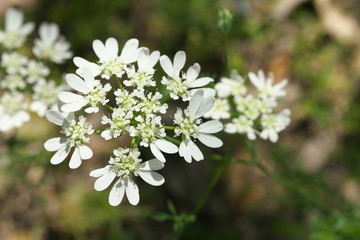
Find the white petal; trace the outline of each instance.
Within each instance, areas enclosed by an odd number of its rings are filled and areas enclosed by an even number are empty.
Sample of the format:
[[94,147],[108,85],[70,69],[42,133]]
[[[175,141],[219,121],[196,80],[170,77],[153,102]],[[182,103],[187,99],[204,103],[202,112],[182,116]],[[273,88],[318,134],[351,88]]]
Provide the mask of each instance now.
[[203,97],[204,92],[201,90],[200,90],[196,92],[195,93],[192,97],[189,104],[188,109],[190,116],[195,116],[195,115],[199,108]]
[[191,152],[192,157],[197,161],[203,160],[204,158],[204,157],[201,151],[194,142],[190,141],[188,143],[189,148]]
[[86,145],[81,145],[79,146],[78,146],[80,154],[81,159],[85,159],[83,160],[90,159],[93,155],[93,153],[91,149]]
[[131,178],[125,180],[125,185],[126,195],[128,199],[130,204],[135,205],[137,205],[140,199],[138,186],[135,183]]
[[181,70],[184,66],[186,61],[186,55],[184,51],[179,51],[175,54],[173,66],[174,66],[174,75],[177,76],[178,76]]
[[116,177],[116,173],[112,172],[107,172],[109,173],[106,173],[96,180],[94,184],[94,187],[96,191],[101,191],[107,188],[112,182],[115,178]]
[[160,57],[160,64],[163,69],[168,76],[173,77],[174,69],[172,65],[171,61],[168,56],[164,55]]
[[22,25],[23,21],[23,13],[15,8],[11,8],[7,10],[5,14],[5,29],[8,30],[17,30]]
[[192,82],[197,78],[200,72],[200,68],[201,69],[199,64],[197,63],[196,63],[188,69],[186,73],[186,77],[189,82],[190,82],[190,86],[192,86]]
[[178,147],[174,144],[166,140],[162,139],[157,139],[155,142],[156,146],[163,152],[171,154],[178,152]]
[[64,122],[65,119],[64,116],[57,111],[51,110],[50,110],[46,112],[45,115],[48,121],[49,121],[57,125],[62,126]]
[[75,169],[79,167],[81,165],[82,161],[82,160],[80,156],[79,149],[76,147],[73,153],[69,162],[69,166],[71,169]]
[[70,147],[67,143],[66,145],[62,146],[53,156],[50,160],[50,163],[55,165],[59,164],[65,160],[65,159],[68,155],[70,151]]
[[125,192],[125,187],[123,179],[119,179],[114,185],[111,190],[109,196],[109,204],[112,206],[118,206],[121,202],[124,196]]
[[87,102],[86,99],[83,99],[82,101],[70,103],[67,103],[62,106],[61,105],[61,110],[65,112],[74,112],[79,110],[84,106],[88,103]]
[[99,40],[97,39],[93,41],[92,46],[95,53],[98,57],[100,60],[101,61],[107,60],[107,55],[106,50],[104,44]]
[[196,92],[200,90],[204,91],[204,98],[211,97],[215,97],[216,93],[217,93],[215,89],[209,88],[198,88],[196,89],[192,89],[191,88],[190,93],[192,97]]
[[75,90],[86,94],[89,90],[90,90],[86,84],[83,79],[82,79],[78,76],[74,74],[67,74],[65,78],[66,78],[66,81],[70,87],[71,87]]
[[105,45],[108,55],[110,59],[114,59],[118,56],[118,52],[119,48],[118,47],[118,43],[116,39],[111,37],[106,40]]
[[66,144],[66,140],[68,139],[64,138],[63,138],[58,137],[47,140],[44,144],[44,146],[47,151],[56,151],[58,150]]
[[163,168],[164,167],[164,163],[160,161],[157,159],[151,159],[153,160],[149,160],[140,164],[139,169],[142,170],[159,170]]
[[143,180],[149,184],[154,186],[158,186],[162,185],[165,181],[164,177],[158,173],[153,171],[139,171],[139,175]]
[[223,130],[223,125],[220,121],[216,120],[211,120],[199,125],[199,131],[203,133],[216,133],[222,130]]
[[65,103],[70,103],[84,100],[84,96],[83,96],[70,92],[62,91],[64,92],[60,92],[58,95],[59,100],[60,100]]
[[151,143],[150,146],[151,151],[156,158],[160,161],[162,162],[166,162],[166,160],[162,153],[161,152],[155,144],[156,143]]
[[139,42],[138,40],[134,38],[127,41],[124,46],[121,53],[120,58],[123,62],[127,64],[137,61],[139,53],[138,48]]
[[202,90],[200,90],[196,92],[192,97],[188,107],[190,116],[194,119],[198,118],[202,116],[209,111],[210,111],[213,106],[215,102],[215,99],[212,97],[208,97],[204,98],[203,95],[204,95],[204,91]]
[[105,166],[107,167],[96,169],[94,170],[89,173],[89,176],[94,177],[100,177],[105,174],[109,172],[110,165]]
[[198,79],[197,79],[194,81],[190,82],[189,86],[193,88],[200,87],[202,87],[208,84],[209,83],[215,81],[212,78],[208,77],[203,77]]
[[218,148],[222,146],[223,144],[222,140],[210,134],[200,133],[198,137],[199,140],[205,145],[212,148]]
[[188,146],[185,142],[182,142],[179,147],[179,155],[184,158],[186,162],[191,163],[192,161],[192,156],[190,152],[190,148]]

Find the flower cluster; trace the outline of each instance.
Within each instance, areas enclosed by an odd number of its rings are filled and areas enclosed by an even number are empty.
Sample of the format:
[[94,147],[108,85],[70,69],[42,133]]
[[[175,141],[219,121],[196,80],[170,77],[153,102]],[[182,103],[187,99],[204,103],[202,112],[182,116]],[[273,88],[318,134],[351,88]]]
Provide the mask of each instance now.
[[27,56],[23,54],[27,37],[31,34],[35,27],[32,22],[24,23],[24,17],[22,12],[14,8],[9,8],[5,15],[5,29],[0,31],[0,44],[3,49],[1,54],[0,73],[2,80],[0,83],[0,131],[7,131],[15,127],[19,127],[25,122],[30,120],[29,110],[35,112],[40,116],[44,116],[47,110],[56,108],[58,100],[57,96],[64,86],[58,85],[53,79],[57,77],[52,75],[50,69],[45,63],[48,61],[56,63],[62,63],[73,55],[69,50],[69,45],[59,33],[59,28],[56,24],[42,23],[39,28],[39,32],[40,38],[35,39],[34,47],[31,49],[36,59],[31,59],[31,56]]
[[[139,47],[139,42],[136,38],[128,40],[120,52],[118,41],[113,38],[108,38],[104,43],[98,39],[93,41],[93,49],[98,59],[95,63],[80,57],[74,57],[73,61],[77,67],[76,74],[70,73],[65,76],[66,82],[72,90],[62,91],[57,95],[60,101],[60,111],[48,111],[46,115],[49,121],[61,126],[65,137],[49,139],[45,144],[45,148],[49,151],[57,151],[51,159],[52,164],[57,164],[63,161],[69,154],[71,149],[74,148],[69,164],[70,168],[78,168],[82,161],[91,158],[92,152],[88,146],[92,134],[100,134],[104,141],[115,140],[125,134],[132,139],[130,146],[121,147],[113,151],[114,155],[105,167],[92,171],[89,176],[97,177],[94,187],[99,191],[106,189],[116,179],[109,196],[109,203],[114,206],[120,204],[125,194],[131,204],[136,205],[139,201],[138,188],[133,178],[139,176],[146,182],[155,186],[161,185],[164,181],[163,177],[154,171],[162,169],[166,161],[166,155],[178,153],[188,162],[204,160],[204,156],[197,145],[196,140],[211,148],[217,148],[222,146],[222,141],[211,134],[219,132],[223,129],[222,123],[217,120],[203,122],[202,118],[214,105],[215,90],[205,86],[214,80],[209,77],[199,77],[200,71],[200,65],[196,63],[183,72],[186,61],[186,54],[182,51],[177,52],[172,60],[158,51],[150,52],[146,47]],[[172,99],[189,103],[186,109],[178,108],[173,116],[165,116],[171,107],[168,101]],[[140,151],[148,147],[155,158],[145,162],[140,158]],[[92,119],[98,118],[102,125],[101,129],[94,129],[85,116],[92,114]],[[162,69],[158,78],[154,73],[158,71],[158,61]],[[117,87],[110,81],[116,79]],[[80,111],[79,117],[75,117],[74,113]]]
[[255,89],[248,89],[245,83],[245,79],[240,76],[236,70],[232,70],[230,78],[224,77],[215,85],[217,96],[213,109],[206,114],[205,117],[216,119],[230,119],[230,122],[225,124],[225,132],[232,134],[246,134],[250,140],[255,140],[257,135],[264,139],[268,139],[272,142],[278,141],[278,133],[286,128],[290,122],[290,109],[285,109],[276,114],[274,111],[278,104],[278,100],[286,95],[284,88],[287,84],[287,79],[273,85],[274,80],[272,73],[267,76],[260,70],[257,74],[250,72],[249,77],[250,81]]

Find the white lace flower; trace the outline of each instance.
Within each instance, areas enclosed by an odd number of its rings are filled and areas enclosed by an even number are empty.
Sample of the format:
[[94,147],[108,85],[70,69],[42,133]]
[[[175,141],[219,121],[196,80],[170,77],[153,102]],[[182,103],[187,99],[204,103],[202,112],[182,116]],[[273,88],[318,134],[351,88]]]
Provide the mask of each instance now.
[[140,122],[135,126],[130,126],[129,131],[131,136],[134,137],[136,136],[140,138],[140,145],[145,147],[149,147],[156,158],[162,162],[167,162],[162,152],[173,154],[178,152],[178,147],[174,144],[168,141],[163,139],[166,136],[165,129],[162,128],[161,117],[152,114],[148,114],[145,119],[141,116],[138,116],[134,119]]
[[27,76],[27,78],[26,78],[28,83],[32,84],[36,83],[41,80],[44,80],[46,76],[47,76],[50,74],[50,70],[46,65],[41,62],[33,60],[29,60],[27,63],[26,68],[23,68],[21,73],[23,76]]
[[128,130],[133,115],[132,111],[127,111],[122,108],[115,108],[112,113],[110,118],[107,116],[103,116],[102,119],[101,123],[104,124],[109,124],[111,128],[104,130],[101,134],[101,135],[105,140],[109,140],[113,138],[117,138],[117,137],[121,136],[124,131]]
[[229,103],[227,99],[223,99],[217,98],[219,99],[216,99],[213,107],[210,111],[205,114],[204,115],[205,118],[211,118],[217,120],[222,119],[226,119],[230,118],[230,107]]
[[114,38],[108,38],[104,44],[99,40],[94,40],[92,45],[95,53],[99,59],[98,64],[93,63],[86,60],[80,57],[75,57],[74,60],[75,65],[78,67],[77,74],[83,68],[87,67],[93,72],[95,76],[101,74],[101,77],[108,79],[113,75],[115,75],[120,78],[124,74],[128,64],[132,63],[137,61],[139,54],[142,49],[138,48],[139,42],[137,39],[131,39],[126,42],[119,57],[118,52],[119,48],[117,40]]
[[244,97],[240,96],[234,98],[235,106],[237,111],[242,113],[248,118],[253,120],[257,119],[260,115],[260,114],[264,112],[268,112],[270,110],[272,111],[266,103],[266,102],[258,98],[255,98],[253,95],[249,94]]
[[233,118],[231,123],[229,123],[225,124],[225,129],[224,131],[231,134],[235,134],[237,133],[241,134],[246,133],[248,138],[251,140],[255,140],[256,138],[256,134],[255,136],[256,131],[253,126],[254,124],[253,120],[250,119],[243,115],[236,118]]
[[26,110],[28,106],[24,103],[25,97],[22,93],[18,92],[5,92],[0,99],[0,131],[7,131],[14,127],[20,127],[26,122],[30,120],[30,116]]
[[135,109],[138,102],[138,100],[137,100],[134,92],[128,93],[130,92],[124,89],[117,89],[114,93],[116,101],[116,105],[117,104],[119,108],[121,108],[125,111],[131,111]]
[[45,112],[48,110],[56,110],[57,108],[58,99],[58,95],[61,90],[63,90],[64,86],[57,86],[55,82],[51,80],[47,82],[43,79],[41,79],[34,85],[33,90],[34,90],[32,103],[30,105],[30,110],[35,112],[41,117],[45,116]]
[[0,42],[5,48],[10,49],[21,47],[25,41],[28,35],[32,32],[34,28],[34,24],[31,22],[24,24],[23,23],[23,13],[20,11],[14,8],[10,8],[6,11],[5,18],[5,29],[4,31],[0,31]]
[[4,81],[0,82],[0,86],[6,89],[8,89],[12,91],[17,90],[19,90],[25,88],[26,84],[26,83],[22,76],[18,74],[13,74],[9,75],[6,75],[3,80]]
[[147,86],[156,86],[156,82],[153,80],[153,76],[155,72],[154,67],[158,60],[160,56],[160,51],[156,51],[152,52],[149,56],[149,52],[148,49],[142,49],[144,50],[140,51],[139,57],[137,62],[138,64],[138,69],[139,70],[135,71],[135,67],[132,67],[128,69],[127,74],[129,78],[129,79],[123,82],[125,86],[134,86],[138,88],[138,89],[142,89]]
[[60,33],[58,25],[54,23],[43,23],[40,25],[39,32],[40,38],[34,40],[35,44],[33,48],[33,52],[35,56],[41,59],[45,59],[59,64],[72,57],[72,53],[69,49],[70,45]]
[[61,110],[65,112],[74,112],[80,110],[83,106],[88,106],[84,111],[88,113],[98,112],[99,110],[98,105],[105,105],[109,101],[106,97],[107,92],[109,92],[111,88],[110,84],[108,83],[103,86],[100,81],[95,79],[92,72],[88,69],[84,68],[82,73],[83,79],[75,74],[66,74],[66,81],[71,88],[85,95],[76,94],[71,92],[64,91],[59,93],[59,99],[66,104],[61,106]]
[[222,146],[223,142],[218,138],[210,134],[216,133],[222,130],[223,126],[221,122],[217,120],[211,120],[201,124],[201,119],[198,119],[209,111],[213,106],[215,101],[213,97],[204,97],[204,93],[201,89],[192,96],[188,108],[184,112],[184,117],[182,110],[178,109],[174,116],[175,119],[174,122],[177,125],[175,129],[175,136],[182,135],[183,140],[180,145],[179,150],[179,155],[185,158],[186,161],[190,163],[193,157],[197,161],[205,159],[202,152],[192,140],[193,139],[198,139],[205,145],[212,148],[217,148]]
[[[181,71],[185,64],[186,60],[186,55],[184,51],[179,51],[175,54],[173,64],[168,56],[164,55],[160,57],[160,62],[161,66],[168,76],[169,78],[163,77],[161,83],[165,85],[170,91],[170,95],[175,101],[181,97],[183,101],[189,101],[193,93],[200,89],[193,89],[196,90],[192,92],[188,89],[202,87],[213,81],[213,79],[209,77],[204,77],[198,78],[200,71],[200,65],[196,63],[187,70],[186,74],[184,73],[180,74]],[[208,88],[204,88],[201,90],[206,91],[206,95],[207,94],[215,96],[215,90]]]
[[272,142],[277,142],[278,140],[278,133],[286,128],[290,123],[290,115],[291,113],[289,109],[284,109],[278,114],[262,115],[261,120],[261,125],[263,129],[260,134],[261,139],[268,139]]
[[115,183],[112,188],[109,195],[109,205],[116,206],[120,204],[125,194],[130,204],[137,205],[140,199],[139,190],[133,179],[133,177],[139,176],[146,182],[151,185],[156,186],[162,185],[165,181],[162,175],[154,171],[164,168],[164,164],[158,160],[154,159],[144,162],[139,158],[140,154],[139,150],[135,148],[131,150],[126,148],[118,148],[113,151],[115,157],[111,157],[108,165],[103,168],[97,169],[90,172],[89,176],[98,178],[95,182],[94,186],[95,190],[100,191],[104,190],[109,187],[116,177],[120,178]]
[[62,127],[62,132],[67,137],[58,137],[47,140],[44,144],[45,149],[48,151],[57,151],[51,158],[50,162],[55,165],[59,164],[64,161],[69,154],[72,147],[74,147],[73,153],[69,162],[69,167],[72,169],[78,168],[81,164],[82,160],[86,160],[91,158],[93,154],[92,150],[85,144],[89,143],[89,137],[94,131],[90,123],[89,124],[84,116],[80,116],[78,120],[75,119],[73,113],[67,113],[67,114],[56,111],[50,110],[46,112],[46,118],[51,122]]
[[274,85],[273,84],[274,79],[272,74],[270,73],[266,78],[264,72],[260,69],[257,74],[257,75],[251,72],[249,74],[249,78],[253,85],[257,88],[259,92],[259,96],[262,98],[275,98],[282,97],[286,95],[286,91],[282,89],[287,85],[287,80],[284,80]]
[[3,52],[1,58],[1,66],[5,67],[6,70],[8,74],[16,74],[20,73],[24,71],[24,66],[27,62],[28,61],[27,57],[16,52],[13,52],[9,53]]
[[244,83],[244,79],[240,76],[236,70],[232,70],[230,74],[230,78],[224,77],[221,78],[219,83],[216,83],[215,87],[217,94],[217,96],[221,98],[225,98],[231,95],[234,96],[242,96],[247,93],[247,89]]
[[144,91],[145,90],[136,90],[138,89],[134,90],[134,96],[138,97],[140,99],[137,104],[134,108],[134,110],[139,112],[140,111],[143,113],[147,114],[156,113],[160,113],[165,114],[168,107],[169,106],[165,103],[162,104],[160,100],[162,99],[162,95],[158,92],[157,93],[156,91],[154,95],[151,91],[146,95]]

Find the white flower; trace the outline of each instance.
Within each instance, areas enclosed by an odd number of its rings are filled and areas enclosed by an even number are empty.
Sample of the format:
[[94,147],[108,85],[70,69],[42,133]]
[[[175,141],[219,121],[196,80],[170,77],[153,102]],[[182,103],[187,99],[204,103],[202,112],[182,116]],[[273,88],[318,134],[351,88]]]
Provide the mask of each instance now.
[[137,100],[134,92],[129,93],[127,90],[117,89],[114,93],[114,94],[116,97],[116,104],[125,111],[131,111],[135,109],[138,102],[138,100]]
[[102,132],[101,135],[105,140],[108,140],[121,136],[124,131],[128,130],[131,120],[133,116],[132,111],[128,111],[128,112],[122,108],[115,108],[112,113],[110,118],[106,116],[103,116],[102,119],[101,123],[104,124],[110,124],[110,128]]
[[120,204],[125,194],[130,204],[137,205],[140,199],[139,190],[137,186],[132,178],[139,176],[146,182],[151,185],[156,186],[162,185],[165,181],[162,175],[154,171],[164,168],[164,164],[158,160],[154,159],[141,163],[140,154],[139,150],[135,148],[131,150],[129,149],[118,148],[113,151],[115,157],[111,157],[108,165],[103,168],[97,169],[90,172],[89,176],[98,178],[95,182],[94,186],[95,190],[100,191],[104,190],[109,187],[116,177],[120,178],[115,183],[112,188],[109,195],[109,205],[116,206]]
[[286,91],[282,89],[287,85],[287,80],[284,80],[274,85],[273,84],[274,79],[273,78],[273,74],[269,74],[266,78],[263,71],[259,70],[257,75],[251,72],[249,74],[250,81],[251,81],[253,85],[257,88],[259,92],[259,96],[262,98],[275,98],[282,97],[286,95]]
[[49,68],[41,62],[33,60],[31,60],[27,62],[27,64],[26,68],[23,68],[22,73],[23,76],[27,76],[27,82],[31,84],[33,84],[41,80],[44,80],[46,76],[48,76],[50,72]]
[[33,90],[34,90],[33,97],[33,101],[30,105],[30,110],[35,112],[41,117],[45,116],[45,112],[50,109],[52,110],[56,110],[57,108],[58,99],[58,95],[61,90],[65,87],[61,85],[59,86],[56,85],[55,81],[48,81],[48,82],[43,79],[41,79],[34,85]]
[[85,95],[76,94],[71,92],[64,91],[59,93],[59,99],[66,104],[61,106],[61,110],[65,112],[74,112],[79,110],[83,107],[89,105],[84,111],[88,113],[98,112],[99,110],[98,106],[101,104],[104,105],[109,101],[106,97],[107,92],[109,92],[111,88],[110,84],[108,83],[103,86],[99,80],[95,80],[92,72],[88,69],[84,68],[83,71],[83,79],[75,74],[66,74],[66,81],[71,88]]
[[146,96],[144,90],[137,90],[137,89],[133,92],[136,97],[140,98],[140,100],[134,108],[134,110],[139,112],[140,111],[146,114],[157,113],[161,112],[159,113],[165,114],[168,107],[167,103],[162,104],[160,100],[162,99],[162,95],[158,92],[157,93],[156,91],[154,95],[151,91]]
[[231,95],[234,96],[243,96],[247,91],[247,89],[244,83],[244,79],[240,76],[236,70],[232,70],[230,74],[230,78],[224,77],[221,78],[219,83],[216,83],[215,88],[217,92],[217,96],[221,98],[225,98]]
[[24,81],[23,77],[17,74],[12,74],[10,75],[6,75],[3,80],[4,81],[0,82],[1,87],[8,89],[13,91],[19,89],[23,89],[26,85],[25,81]]
[[210,134],[212,133],[216,133],[222,130],[223,126],[221,122],[217,120],[211,120],[201,124],[201,119],[198,119],[209,111],[213,106],[215,101],[213,97],[208,97],[204,98],[204,93],[202,90],[198,90],[192,97],[188,107],[184,112],[184,117],[182,110],[178,109],[174,116],[175,118],[174,123],[178,125],[175,129],[175,136],[182,135],[183,140],[180,145],[179,150],[179,155],[185,158],[186,161],[190,163],[193,157],[197,161],[205,159],[202,153],[195,143],[191,139],[198,139],[205,145],[212,148],[217,148],[222,146],[223,142],[218,138]]
[[263,115],[261,119],[261,125],[263,129],[260,134],[261,139],[268,139],[272,142],[277,142],[278,138],[278,133],[286,128],[290,123],[290,115],[291,113],[289,109],[283,109],[279,114],[275,115],[276,114],[267,115]]
[[[195,89],[192,92],[188,89],[202,87],[213,81],[213,79],[209,77],[204,77],[198,78],[200,71],[200,65],[196,63],[187,70],[186,74],[182,73],[180,77],[180,72],[184,66],[186,59],[186,55],[184,51],[179,51],[175,54],[173,64],[168,56],[164,55],[160,57],[160,62],[161,66],[168,76],[169,78],[163,77],[161,83],[165,85],[170,91],[170,95],[175,101],[181,97],[183,101],[189,101],[193,93],[200,89]],[[204,88],[201,90],[208,92],[207,94],[211,95],[215,95],[215,90],[208,88]]]
[[120,78],[124,74],[128,64],[132,63],[138,60],[139,53],[143,49],[138,48],[139,42],[137,39],[131,39],[126,42],[119,57],[118,52],[119,48],[117,40],[114,38],[108,38],[104,44],[99,40],[94,40],[92,45],[95,53],[99,59],[98,64],[93,63],[79,57],[75,57],[74,60],[75,65],[79,68],[77,71],[78,75],[80,70],[85,67],[89,68],[94,74],[96,76],[100,74],[102,78],[109,79],[113,74]]
[[239,133],[241,134],[246,133],[248,138],[251,140],[255,140],[256,138],[256,134],[255,136],[256,131],[253,127],[254,122],[250,119],[243,115],[236,118],[233,118],[231,123],[227,123],[225,126],[225,130],[224,131],[231,134]]
[[30,121],[30,115],[26,112],[27,106],[24,102],[25,97],[22,93],[18,92],[5,92],[0,99],[0,131],[7,131],[14,127],[19,127],[25,122]]
[[226,119],[230,118],[230,107],[229,103],[227,99],[222,99],[218,98],[220,99],[216,99],[213,107],[210,111],[205,114],[204,115],[205,118],[211,118],[217,120],[222,119]]
[[238,96],[234,98],[235,106],[237,111],[242,113],[248,118],[254,120],[259,117],[262,112],[262,108],[265,107],[264,104],[265,102],[260,99],[254,97],[253,95],[249,94],[250,95],[246,95],[246,97]]
[[24,24],[23,23],[23,13],[15,8],[11,8],[6,11],[5,18],[5,29],[4,31],[0,31],[0,42],[5,48],[10,49],[17,48],[21,46],[22,46],[25,41],[27,36],[32,32],[34,28],[34,24],[31,22]]
[[138,89],[142,89],[147,86],[156,86],[156,82],[153,80],[153,76],[155,72],[154,67],[158,60],[160,56],[160,51],[156,51],[152,52],[149,56],[149,52],[148,49],[142,49],[144,50],[140,51],[139,57],[137,63],[138,61],[138,69],[136,72],[134,67],[129,68],[127,74],[130,80],[126,80],[123,82],[125,86],[134,86],[138,88]]
[[45,149],[48,151],[56,151],[56,152],[51,159],[50,162],[55,165],[59,164],[64,161],[69,154],[72,147],[75,147],[69,163],[69,167],[72,169],[78,168],[81,164],[83,160],[90,159],[93,155],[92,150],[85,144],[89,143],[89,137],[94,131],[90,123],[89,124],[84,116],[80,116],[78,120],[75,119],[73,113],[68,113],[66,114],[55,111],[50,110],[46,112],[46,118],[51,122],[62,127],[62,133],[66,135],[66,137],[58,137],[47,140],[44,144]]
[[5,67],[8,74],[15,74],[20,73],[24,71],[24,66],[27,62],[28,61],[27,57],[16,52],[13,52],[9,53],[3,52],[1,58],[1,66]]
[[168,141],[163,139],[166,136],[165,129],[162,128],[161,118],[160,116],[156,116],[152,114],[147,114],[145,120],[142,116],[138,116],[134,119],[139,122],[136,127],[130,125],[129,132],[132,137],[138,136],[140,139],[140,145],[145,147],[149,147],[156,158],[162,162],[167,162],[162,152],[173,154],[178,152],[178,147],[174,144]]
[[53,23],[43,23],[40,25],[39,32],[40,38],[34,40],[35,44],[33,48],[33,52],[35,56],[41,59],[45,59],[59,64],[72,57],[72,53],[69,51],[70,45],[65,39],[64,37],[60,35],[59,28],[57,24]]

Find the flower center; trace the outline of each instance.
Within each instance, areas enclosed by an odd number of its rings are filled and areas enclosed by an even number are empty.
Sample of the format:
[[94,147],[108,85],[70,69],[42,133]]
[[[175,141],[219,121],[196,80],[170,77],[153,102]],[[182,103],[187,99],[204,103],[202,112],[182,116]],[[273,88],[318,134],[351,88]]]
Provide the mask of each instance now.
[[8,32],[4,32],[3,38],[2,40],[2,44],[7,48],[15,48],[19,47],[23,44],[25,40],[25,36],[19,32],[17,31],[6,31]]
[[97,80],[97,84],[92,91],[89,92],[85,97],[85,98],[92,107],[96,107],[97,106],[101,103],[102,104],[106,104],[109,100],[106,99],[106,95],[107,93],[110,89],[111,88],[109,84],[107,84],[103,87]]
[[176,112],[174,123],[179,126],[174,128],[175,136],[178,136],[182,134],[183,134],[183,138],[188,139],[190,139],[190,137],[197,138],[199,134],[199,129],[198,125],[201,124],[201,119],[198,119],[192,120],[187,112],[185,110],[185,117],[179,116]]
[[176,100],[177,99],[175,96],[181,97],[185,100],[189,100],[190,98],[190,94],[188,90],[189,86],[189,84],[187,80],[186,79],[178,78],[174,78],[168,79],[164,77],[162,80],[162,83],[167,86],[167,90],[168,88],[171,92],[171,94],[172,98]]
[[119,77],[120,77],[124,74],[125,64],[119,59],[121,58],[115,58],[115,59],[105,62],[99,62],[100,67],[102,74],[103,77],[106,78],[110,78],[113,74]]
[[34,87],[35,93],[34,98],[41,101],[42,102],[47,106],[51,106],[57,103],[58,98],[57,96],[59,92],[59,88],[56,87],[54,82],[47,82],[49,83],[44,82],[43,84],[39,84]]
[[74,119],[70,121],[68,126],[64,126],[62,131],[68,138],[68,142],[72,145],[81,145],[89,142],[89,140],[88,135],[92,134],[94,131],[92,128],[91,124],[87,122],[86,118],[82,116],[80,116],[78,122]]
[[157,82],[153,81],[153,74],[152,74],[145,72],[139,72],[139,71],[129,76],[130,79],[125,83],[127,83],[126,86],[136,86],[136,87],[141,89],[147,86],[155,86]]
[[9,115],[14,115],[23,109],[24,97],[22,94],[12,93],[4,93],[0,101],[0,103],[3,107],[5,113]]
[[112,165],[113,169],[119,177],[125,177],[129,178],[132,173],[136,176],[138,175],[139,167],[140,164],[142,160],[139,158],[140,154],[140,153],[137,148],[136,148],[131,151],[127,148],[123,149],[124,148],[119,148],[115,150],[114,149],[114,153],[115,157],[110,157],[110,159],[109,163]]

